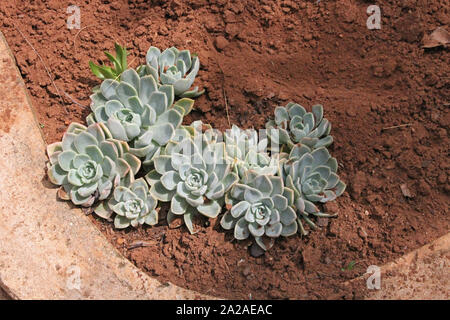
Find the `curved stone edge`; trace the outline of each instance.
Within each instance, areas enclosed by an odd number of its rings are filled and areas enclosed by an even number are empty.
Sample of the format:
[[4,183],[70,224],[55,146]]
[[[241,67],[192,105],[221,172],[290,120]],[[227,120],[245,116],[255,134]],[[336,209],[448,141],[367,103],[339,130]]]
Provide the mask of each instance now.
[[145,274],[119,253],[79,209],[72,207],[66,202],[56,201],[56,190],[46,180],[44,170],[47,159],[45,153],[45,144],[30,102],[24,83],[16,66],[14,57],[0,31],[0,111],[0,149],[2,153],[0,160],[0,286],[12,299],[215,299],[211,297],[169,284],[163,284]]
[[6,294],[6,292],[0,288],[0,300],[8,300],[12,299]]
[[[369,272],[344,284],[345,292],[350,293],[356,293],[358,299],[373,300],[450,300],[450,279],[449,275],[450,257],[450,233],[447,234],[399,258],[380,267],[379,270],[380,287],[376,289],[376,272],[375,268]],[[338,299],[342,297],[335,296],[328,299]],[[370,290],[368,287],[368,281],[371,286]]]

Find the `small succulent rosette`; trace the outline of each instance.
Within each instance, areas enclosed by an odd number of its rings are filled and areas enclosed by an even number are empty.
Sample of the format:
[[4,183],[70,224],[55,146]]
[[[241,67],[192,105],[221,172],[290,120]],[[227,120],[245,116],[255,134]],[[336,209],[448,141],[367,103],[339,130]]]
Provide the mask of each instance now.
[[[311,215],[319,217],[331,217],[332,215],[322,213],[315,203],[325,203],[334,200],[344,192],[346,187],[345,183],[341,181],[338,175],[336,174],[338,165],[336,159],[331,156],[326,148],[322,147],[311,152],[307,148],[298,146],[291,151],[291,159],[284,164],[286,173],[285,178],[285,182],[286,186],[294,191],[295,199],[295,205],[299,218],[303,218],[311,227],[316,228],[315,224],[310,219]],[[303,228],[301,225],[301,232],[305,233]]]
[[216,218],[222,210],[225,194],[238,180],[238,176],[231,171],[231,164],[227,163],[224,143],[212,143],[203,135],[197,135],[193,137],[189,135],[180,141],[171,143],[165,148],[165,152],[154,159],[155,168],[145,176],[151,186],[150,192],[157,200],[165,202],[171,202],[168,214],[168,222],[172,221],[177,216],[183,216],[185,224],[191,233],[194,233],[192,220],[195,215],[200,214],[209,218]]
[[96,200],[102,200],[107,198],[115,186],[132,183],[141,165],[140,160],[131,153],[126,142],[113,139],[111,134],[104,124],[98,123],[93,124],[88,127],[77,123],[71,123],[64,135],[62,141],[51,144],[47,148],[47,153],[50,160],[48,164],[48,177],[52,183],[62,186],[58,192],[60,199],[70,200],[76,205],[81,205],[87,207],[92,206]]
[[181,51],[174,47],[168,48],[162,52],[157,48],[152,46],[149,49],[146,56],[146,65],[140,67],[138,71],[142,74],[150,74],[163,85],[173,85],[176,96],[181,97],[194,98],[204,93],[204,90],[199,92],[198,87],[194,87],[191,91],[190,89],[194,82],[200,67],[200,62],[197,56],[192,57],[189,50],[181,50]]
[[104,201],[95,209],[95,213],[101,217],[109,220],[115,214],[114,226],[119,229],[123,229],[130,226],[135,227],[145,224],[152,226],[158,224],[158,211],[156,208],[158,202],[149,192],[149,186],[143,178],[139,178],[134,181],[128,186],[119,186],[115,188],[112,197],[106,201]]
[[145,166],[151,165],[153,159],[170,140],[173,136],[176,130],[181,124],[184,116],[191,111],[194,101],[187,98],[179,100],[174,104],[174,91],[173,86],[169,85],[158,86],[153,76],[140,77],[134,69],[128,69],[121,74],[120,81],[108,79],[103,81],[98,91],[91,96],[91,108],[93,112],[87,118],[88,125],[97,122],[106,125],[115,139],[129,142],[131,152],[142,159]]
[[232,188],[227,198],[227,204],[231,206],[231,209],[225,213],[220,222],[222,227],[227,230],[234,230],[234,237],[238,240],[244,240],[251,236],[262,249],[267,250],[273,246],[275,239],[281,236],[287,237],[296,234],[298,226],[296,221],[297,217],[295,210],[293,209],[294,201],[294,191],[285,187],[282,178],[278,176],[268,175],[262,175],[249,171],[246,178]]
[[269,120],[266,124],[267,134],[272,142],[287,146],[287,152],[296,144],[304,144],[312,149],[316,149],[322,147],[326,147],[332,144],[333,138],[329,135],[331,130],[331,124],[327,119],[323,118],[323,105],[314,105],[311,112],[307,112],[305,108],[296,103],[290,102],[284,107],[277,107],[275,110],[275,120]]
[[278,155],[270,156],[267,151],[267,146],[268,142],[267,137],[259,140],[257,131],[251,129],[243,130],[233,124],[231,129],[226,131],[224,137],[227,152],[227,156],[233,165],[233,169],[238,173],[241,178],[244,177],[247,171],[251,170],[259,174],[265,174],[274,175],[280,170]]

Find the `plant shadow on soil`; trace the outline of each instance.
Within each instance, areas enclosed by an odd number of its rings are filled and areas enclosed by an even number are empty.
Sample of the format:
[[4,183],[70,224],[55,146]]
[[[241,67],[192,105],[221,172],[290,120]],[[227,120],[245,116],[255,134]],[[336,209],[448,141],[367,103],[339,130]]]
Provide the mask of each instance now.
[[[88,68],[88,61],[105,60],[102,51],[112,51],[114,41],[128,45],[131,68],[144,62],[146,51],[151,44],[163,49],[173,45],[198,53],[202,66],[195,84],[206,89],[206,93],[196,100],[195,109],[185,120],[185,124],[199,119],[222,131],[229,127],[228,121],[244,128],[262,128],[277,106],[293,100],[310,109],[316,102],[324,105],[325,115],[332,123],[335,142],[329,151],[340,163],[339,174],[349,187],[342,197],[324,207],[325,212],[338,213],[338,218],[316,221],[322,227],[302,238],[298,236],[280,240],[265,256],[254,258],[248,254],[248,242],[235,242],[229,233],[217,230],[215,220],[206,226],[200,222],[199,233],[190,236],[185,227],[170,229],[162,222],[159,226],[116,231],[112,224],[92,216],[92,220],[118,250],[135,264],[162,282],[166,281],[204,293],[225,298],[252,299],[270,298],[291,299],[357,298],[365,295],[365,288],[354,288],[349,291],[343,286],[346,281],[364,273],[369,265],[381,265],[441,236],[450,230],[448,217],[450,168],[448,163],[450,118],[447,97],[449,56],[447,49],[422,50],[419,45],[422,35],[445,23],[450,6],[444,1],[433,1],[433,7],[423,1],[386,2],[382,7],[383,21],[382,30],[369,30],[365,27],[367,3],[363,1],[247,1],[197,0],[188,3],[177,0],[162,1],[80,1],[83,31],[65,29],[67,3],[59,1],[32,3],[23,0],[16,3],[2,2],[0,6],[1,27],[14,53],[48,143],[58,141],[71,121],[83,122],[90,111],[86,108],[93,83],[99,84]],[[65,98],[62,104],[39,59],[15,28],[20,28],[42,57],[54,76],[56,85],[82,105]],[[154,245],[129,249],[138,241],[146,241]],[[406,198],[399,187],[406,183],[412,196]],[[165,205],[160,213],[168,212]]]

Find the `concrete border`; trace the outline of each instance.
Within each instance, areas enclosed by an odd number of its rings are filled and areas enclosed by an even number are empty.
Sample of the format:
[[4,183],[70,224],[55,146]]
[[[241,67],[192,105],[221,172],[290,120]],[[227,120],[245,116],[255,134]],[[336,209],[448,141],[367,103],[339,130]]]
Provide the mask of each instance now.
[[[417,299],[428,300],[450,300],[450,233],[449,233],[424,246],[405,255],[396,260],[381,267],[381,288],[378,290],[365,290],[364,299],[371,300],[413,300]],[[367,288],[367,279],[374,274],[371,273],[354,280]],[[373,280],[368,281],[373,284]]]
[[170,284],[163,284],[145,274],[117,252],[101,233],[80,210],[56,199],[56,191],[45,179],[46,148],[25,87],[12,54],[3,35],[0,33],[0,149],[2,153],[0,160],[0,285],[12,299],[198,299],[213,298]]

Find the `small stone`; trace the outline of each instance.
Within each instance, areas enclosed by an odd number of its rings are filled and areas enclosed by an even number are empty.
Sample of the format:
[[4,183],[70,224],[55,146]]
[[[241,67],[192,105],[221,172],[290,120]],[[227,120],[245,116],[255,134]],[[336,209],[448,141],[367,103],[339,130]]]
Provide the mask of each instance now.
[[403,184],[400,186],[403,196],[407,198],[413,198],[414,196],[411,192],[407,185],[408,184]]
[[242,272],[242,273],[244,276],[248,276],[251,272],[251,270],[249,266],[245,267],[243,271]]
[[260,246],[255,243],[253,243],[250,247],[250,252],[251,256],[255,257],[256,258],[261,256],[265,254],[265,252]]
[[220,51],[222,51],[229,43],[229,42],[226,38],[222,36],[219,36],[215,38],[214,43],[215,47]]
[[118,238],[116,241],[118,245],[121,245],[125,243],[125,239],[123,238]]

